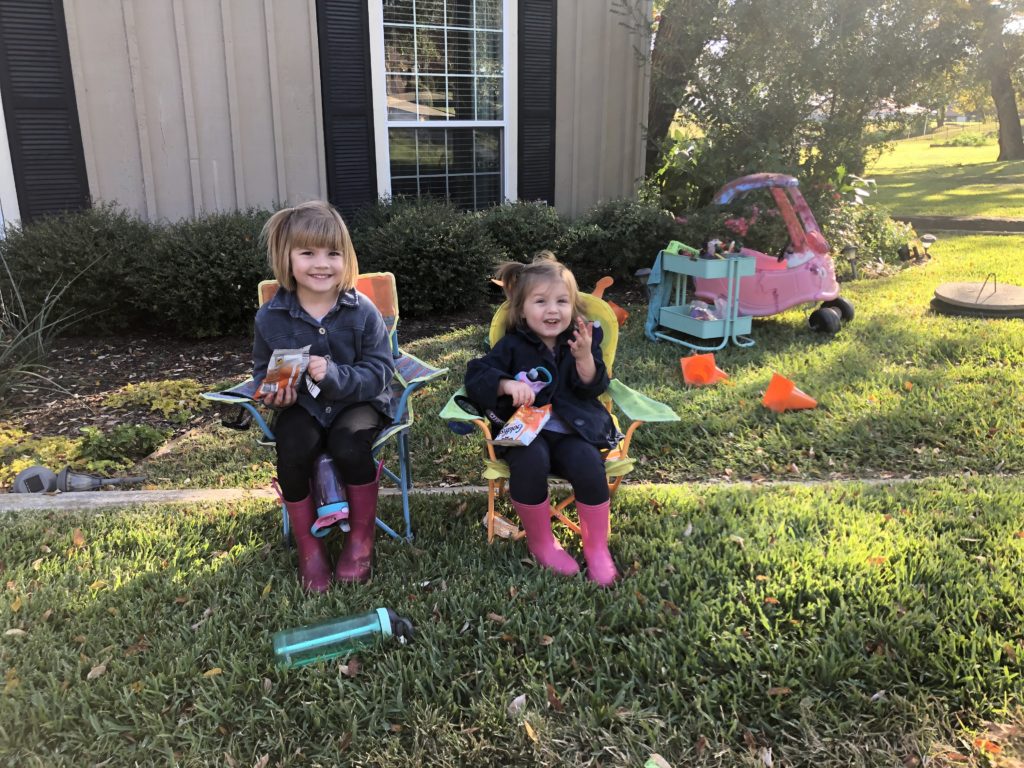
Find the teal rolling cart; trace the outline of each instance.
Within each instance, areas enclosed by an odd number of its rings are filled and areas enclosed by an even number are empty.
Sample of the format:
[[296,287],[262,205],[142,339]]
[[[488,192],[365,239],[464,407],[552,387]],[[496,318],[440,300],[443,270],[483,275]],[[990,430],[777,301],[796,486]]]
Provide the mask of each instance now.
[[[651,341],[666,340],[703,352],[717,351],[725,347],[730,341],[737,346],[750,347],[755,341],[743,335],[751,332],[751,317],[738,315],[739,280],[743,277],[755,275],[756,258],[734,254],[722,259],[701,259],[697,250],[673,240],[657,257],[648,279],[650,298],[645,334]],[[720,319],[700,319],[690,316],[694,305],[687,297],[687,277],[726,278],[727,291],[723,315]],[[700,340],[722,339],[717,345],[703,345],[669,335],[672,330]]]

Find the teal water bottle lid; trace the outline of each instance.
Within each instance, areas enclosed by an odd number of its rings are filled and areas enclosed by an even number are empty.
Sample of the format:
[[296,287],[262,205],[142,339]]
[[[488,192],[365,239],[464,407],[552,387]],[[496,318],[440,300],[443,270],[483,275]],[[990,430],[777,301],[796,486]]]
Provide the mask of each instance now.
[[389,609],[385,608],[377,608],[376,612],[381,629],[383,638],[388,638],[392,637],[393,633]]

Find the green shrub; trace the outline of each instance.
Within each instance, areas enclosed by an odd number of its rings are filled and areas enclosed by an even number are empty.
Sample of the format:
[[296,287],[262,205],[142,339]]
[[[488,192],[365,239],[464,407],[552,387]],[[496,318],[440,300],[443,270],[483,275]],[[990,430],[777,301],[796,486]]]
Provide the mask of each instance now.
[[549,249],[554,250],[565,234],[568,228],[555,209],[542,202],[528,202],[521,201],[495,206],[479,213],[481,224],[493,240],[515,261],[529,262],[538,251]]
[[200,394],[207,390],[194,379],[179,379],[175,380],[147,381],[136,384],[129,383],[122,389],[106,397],[103,405],[115,408],[138,406],[148,407],[151,412],[158,412],[167,420],[182,424],[190,420],[198,410],[209,408],[209,401],[200,398]]
[[630,279],[637,269],[650,266],[658,253],[669,241],[680,238],[679,226],[670,213],[653,201],[620,199],[599,204],[582,216],[569,230],[558,248],[559,257],[572,266],[578,278],[583,277],[584,283],[606,274],[614,277]]
[[0,272],[0,289],[10,294],[15,290],[19,293],[28,317],[36,315],[47,306],[53,287],[75,281],[74,290],[66,292],[61,299],[61,312],[76,319],[71,329],[103,333],[134,329],[146,321],[146,307],[134,301],[126,277],[140,269],[141,263],[151,252],[153,245],[153,230],[151,226],[112,204],[102,204],[88,210],[38,219],[27,225],[9,227],[5,238],[0,240],[0,249],[13,277]]
[[77,458],[93,471],[113,470],[125,468],[154,452],[166,439],[165,433],[149,425],[116,425],[110,433],[105,433],[94,427],[86,427],[81,430],[83,436],[75,452]]
[[150,327],[169,331],[188,338],[203,338],[247,331],[257,307],[256,288],[259,281],[271,276],[264,251],[259,244],[259,233],[270,212],[251,209],[243,212],[216,213],[160,227],[154,248],[147,252],[128,276],[127,281]]
[[996,143],[992,135],[985,135],[973,133],[962,133],[941,143],[934,143],[929,146],[936,147],[972,147],[989,145]]
[[378,204],[358,219],[352,233],[362,272],[389,271],[395,273],[403,316],[411,317],[450,313],[481,305],[486,294],[487,280],[497,262],[508,259],[508,254],[492,240],[475,216],[462,212],[447,202],[425,198],[420,200],[402,199]]

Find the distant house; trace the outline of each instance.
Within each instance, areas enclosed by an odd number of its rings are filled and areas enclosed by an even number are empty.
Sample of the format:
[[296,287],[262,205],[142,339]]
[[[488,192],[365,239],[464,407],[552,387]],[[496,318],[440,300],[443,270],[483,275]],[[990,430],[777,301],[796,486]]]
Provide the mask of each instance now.
[[[632,195],[643,169],[642,126],[647,110],[649,39],[640,25],[623,24],[614,0],[0,0],[0,210],[7,222],[85,206],[96,200],[114,201],[153,221],[327,196],[347,214],[387,194],[442,195],[470,210],[508,199],[544,200],[573,216],[599,200]],[[650,17],[650,0],[631,4]]]

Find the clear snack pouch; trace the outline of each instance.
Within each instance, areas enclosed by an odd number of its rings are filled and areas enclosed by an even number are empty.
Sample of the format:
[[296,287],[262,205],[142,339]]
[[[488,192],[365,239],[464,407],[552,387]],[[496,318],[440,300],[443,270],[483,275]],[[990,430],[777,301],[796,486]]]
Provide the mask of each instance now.
[[297,386],[302,376],[308,368],[310,345],[297,349],[284,349],[274,350],[269,362],[266,376],[255,393],[254,398],[258,399],[268,394],[272,394],[288,386]]
[[491,442],[497,446],[529,446],[550,419],[552,407],[548,404],[543,406],[521,406],[512,416]]

